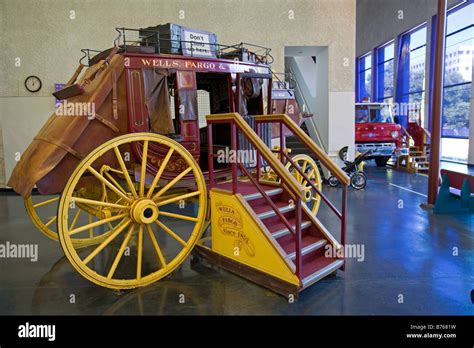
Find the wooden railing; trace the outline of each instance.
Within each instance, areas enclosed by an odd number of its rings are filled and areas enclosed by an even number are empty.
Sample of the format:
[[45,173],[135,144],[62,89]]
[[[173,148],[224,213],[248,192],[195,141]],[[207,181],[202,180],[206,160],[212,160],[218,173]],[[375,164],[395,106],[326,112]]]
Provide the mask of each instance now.
[[406,137],[407,139],[406,144],[409,149],[412,145],[412,144],[415,145],[415,142],[413,138],[409,133],[406,128],[402,125],[401,126],[402,132]]
[[214,171],[214,158],[219,155],[214,154],[212,138],[214,124],[223,123],[230,124],[231,150],[238,151],[237,142],[239,130],[244,135],[257,152],[257,158],[263,157],[281,181],[281,187],[294,199],[295,213],[295,226],[293,227],[267,194],[261,185],[258,177],[253,179],[252,175],[244,165],[235,161],[231,162],[232,176],[232,188],[233,194],[238,193],[238,169],[242,173],[247,176],[279,218],[289,230],[295,240],[295,275],[302,280],[302,233],[301,229],[302,217],[302,210],[301,206],[305,193],[303,187],[275,156],[272,152],[260,138],[238,113],[228,113],[224,114],[206,115],[207,123],[208,155],[209,175],[209,190],[215,186],[213,171]]
[[[206,116],[207,124],[228,123],[231,125],[231,150],[237,151],[237,128],[240,130],[254,147],[257,152],[257,156],[261,155],[276,174],[284,183],[288,185],[292,192],[301,198],[304,198],[304,189],[278,159],[274,156],[272,152],[260,138],[238,113],[226,113],[222,114],[214,114]],[[212,155],[212,127],[207,127],[208,135],[208,153]],[[237,181],[237,176],[233,176],[233,183]],[[235,167],[237,170],[237,163],[232,163]],[[211,177],[212,170],[209,168]],[[213,166],[213,162],[208,164]]]
[[[275,115],[267,115],[255,116],[256,124],[268,122],[271,123],[280,123],[280,135],[283,135],[283,125],[287,127],[318,159],[321,163],[324,166],[336,177],[343,186],[349,185],[350,179],[342,169],[320,148],[313,141],[288,115],[282,114]],[[284,152],[286,146],[284,146],[284,137],[280,136],[280,152]],[[257,128],[257,134],[258,132],[258,126]]]
[[423,144],[422,149],[424,157],[425,156],[427,156],[427,147],[430,147],[431,139],[431,134],[428,130],[423,127],[422,126],[423,134]]
[[[242,164],[235,161],[231,163],[232,175],[232,188],[233,194],[238,193],[238,178],[239,172],[247,177],[260,193],[278,217],[291,233],[295,241],[296,256],[295,260],[296,276],[301,280],[302,268],[302,233],[301,229],[302,215],[302,200],[306,196],[303,187],[285,167],[284,162],[289,161],[335,214],[341,221],[341,243],[336,246],[340,247],[345,244],[346,222],[346,195],[349,178],[342,169],[335,164],[324,151],[323,151],[286,115],[255,116],[257,134],[238,113],[227,113],[223,114],[206,115],[207,123],[208,157],[209,167],[209,188],[211,189],[215,186],[214,175],[214,158],[219,157],[214,152],[212,137],[214,124],[230,124],[230,150],[238,151],[237,141],[239,133],[243,134],[255,149],[257,154],[256,176]],[[340,212],[285,152],[283,129],[284,125],[305,144],[324,166],[329,169],[342,185],[342,207]],[[280,180],[280,187],[284,190],[294,199],[295,213],[295,227],[291,225],[262,187],[261,174],[262,158]],[[260,138],[260,125],[264,122],[280,122],[281,144],[280,148],[281,154],[279,158],[274,154]]]
[[[260,129],[260,124],[265,123],[279,123],[280,145],[278,150],[280,154],[279,158],[282,162],[286,161],[290,162],[295,169],[300,175],[322,199],[340,220],[341,247],[345,246],[346,234],[346,216],[347,194],[347,187],[350,183],[350,179],[347,175],[322,149],[318,147],[306,133],[288,116],[284,114],[268,115],[255,116],[255,121],[257,129],[257,134],[259,137]],[[284,127],[287,127],[306,147],[319,161],[327,169],[338,179],[342,186],[342,193],[341,212],[335,206],[318,188],[315,184],[291,158],[287,153],[284,134]],[[257,153],[257,177],[260,177],[261,164],[260,159]]]

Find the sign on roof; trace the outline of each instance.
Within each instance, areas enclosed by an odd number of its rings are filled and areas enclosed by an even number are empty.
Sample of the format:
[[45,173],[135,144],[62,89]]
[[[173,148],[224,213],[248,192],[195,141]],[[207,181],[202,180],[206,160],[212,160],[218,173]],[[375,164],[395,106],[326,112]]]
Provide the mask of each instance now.
[[217,48],[216,44],[217,42],[216,35],[211,32],[193,29],[182,27],[181,32],[182,52],[184,56],[203,57],[216,57]]

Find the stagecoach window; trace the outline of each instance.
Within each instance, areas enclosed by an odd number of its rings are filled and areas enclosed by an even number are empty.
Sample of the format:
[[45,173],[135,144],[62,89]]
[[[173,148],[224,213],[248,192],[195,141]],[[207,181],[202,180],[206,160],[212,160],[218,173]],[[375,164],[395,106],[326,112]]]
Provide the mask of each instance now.
[[203,128],[207,126],[206,119],[206,115],[211,114],[210,105],[210,93],[204,90],[198,90],[197,93],[198,108],[199,122],[199,128]]
[[145,93],[145,101],[148,112],[151,131],[160,134],[170,134],[175,133],[170,106],[170,99],[167,86],[168,86],[167,80],[169,75],[166,69],[143,69],[143,77]]
[[190,90],[180,90],[178,94],[179,101],[178,110],[181,120],[186,121],[197,120],[198,116],[197,93],[197,91],[189,89]]

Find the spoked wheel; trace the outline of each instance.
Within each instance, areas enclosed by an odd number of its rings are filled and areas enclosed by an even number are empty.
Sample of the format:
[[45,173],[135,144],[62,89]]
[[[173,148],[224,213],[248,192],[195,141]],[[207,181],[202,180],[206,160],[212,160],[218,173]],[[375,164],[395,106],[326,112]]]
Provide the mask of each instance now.
[[279,180],[279,179],[275,172],[269,167],[262,167],[262,171],[261,178],[263,181],[272,182],[278,182]]
[[336,177],[331,175],[328,179],[328,184],[332,187],[337,187],[339,185],[339,181]]
[[362,172],[357,172],[351,176],[350,182],[352,187],[357,190],[360,190],[366,187],[367,183],[367,176]]
[[[206,188],[203,175],[196,161],[184,147],[169,138],[159,135],[147,133],[133,133],[114,138],[95,149],[80,163],[70,178],[60,199],[58,214],[58,229],[60,241],[66,255],[76,270],[90,281],[102,286],[117,289],[125,289],[148,285],[168,275],[183,262],[190,252],[201,234],[205,218],[207,202]],[[89,183],[91,179],[104,185],[119,198],[114,202],[106,202],[74,196],[74,192],[88,179]],[[92,222],[74,223],[74,204],[80,204],[108,208],[107,214],[97,221]],[[96,246],[80,250],[75,250],[71,239],[90,230],[108,235],[101,243]],[[141,158],[135,169],[131,163],[130,149],[135,149],[137,157]],[[107,228],[108,223],[113,222],[115,226]]]
[[[292,157],[293,162],[295,163],[308,178],[308,179],[312,181],[320,192],[322,189],[322,185],[321,176],[318,167],[316,163],[310,156],[303,154],[299,154]],[[296,170],[290,162],[285,167],[291,172],[298,182],[302,185],[305,192],[305,201],[308,207],[310,208],[314,215],[316,215],[319,209],[321,198],[320,196],[312,187],[300,173]]]
[[[57,241],[59,240],[57,230],[57,214],[60,195],[56,194],[57,195],[33,195],[24,200],[26,210],[30,218],[36,227],[45,235],[51,239]],[[85,247],[96,244],[103,240],[106,236],[104,233],[99,236],[95,236],[90,234],[71,239],[75,248]],[[75,216],[76,221],[80,219],[95,220],[99,212],[81,205],[77,207],[77,216]],[[101,199],[106,201],[108,196],[104,195]],[[96,188],[94,191],[100,190],[100,188]],[[81,190],[81,194],[83,194],[85,190]],[[77,192],[75,195],[79,195]]]
[[27,212],[31,220],[38,229],[45,235],[51,239],[58,241],[58,236],[56,227],[57,215],[57,208],[60,197],[60,195],[44,196],[40,195],[36,196],[33,195],[23,201]]

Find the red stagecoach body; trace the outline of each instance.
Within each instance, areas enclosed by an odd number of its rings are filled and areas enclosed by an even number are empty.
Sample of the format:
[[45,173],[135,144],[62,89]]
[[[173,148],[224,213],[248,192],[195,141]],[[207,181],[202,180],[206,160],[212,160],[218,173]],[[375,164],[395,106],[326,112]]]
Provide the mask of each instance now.
[[[284,97],[272,102],[272,72],[268,63],[269,49],[263,48],[266,54],[261,56],[251,52],[242,44],[225,47],[219,57],[186,56],[156,52],[156,48],[147,44],[131,45],[124,40],[125,44],[100,52],[90,58],[91,50],[82,50],[87,53],[88,67],[81,75],[82,64],[64,88],[54,94],[58,99],[67,100],[67,104],[94,103],[96,112],[94,117],[66,117],[54,112],[22,156],[22,161],[15,167],[8,185],[24,197],[28,197],[35,185],[42,194],[60,193],[77,164],[94,148],[118,135],[139,132],[151,132],[166,135],[177,141],[189,151],[198,162],[206,176],[207,166],[205,152],[207,143],[205,127],[200,126],[198,91],[206,91],[209,95],[209,113],[239,112],[243,117],[267,114],[269,110],[279,113]],[[148,153],[149,158],[147,174],[154,175],[166,154],[165,150],[153,145]],[[163,177],[183,170],[184,163],[171,157]],[[215,134],[214,144],[229,145],[228,129]],[[141,163],[141,150],[132,144],[131,152],[136,163]],[[296,105],[290,117],[298,123],[303,122]],[[230,171],[228,166],[215,168],[215,176],[224,175]],[[279,137],[279,133],[274,129],[271,137]],[[123,33],[132,29],[121,29]]]

